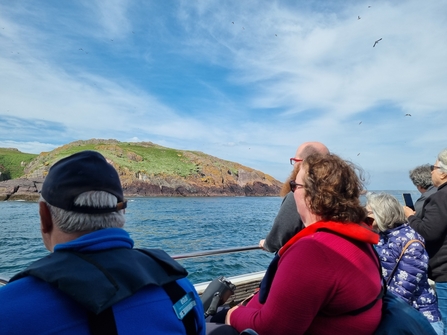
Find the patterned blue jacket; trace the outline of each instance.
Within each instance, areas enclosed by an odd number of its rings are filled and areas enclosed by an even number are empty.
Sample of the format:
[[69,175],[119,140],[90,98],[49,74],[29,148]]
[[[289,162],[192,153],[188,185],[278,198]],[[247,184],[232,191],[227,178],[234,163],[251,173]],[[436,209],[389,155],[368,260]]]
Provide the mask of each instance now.
[[441,320],[441,316],[438,307],[436,294],[433,288],[429,286],[427,272],[429,258],[424,246],[417,242],[414,242],[408,247],[400,261],[392,279],[388,282],[388,280],[404,247],[409,240],[416,239],[424,243],[423,237],[419,234],[406,223],[385,232],[379,232],[380,240],[376,248],[381,260],[382,268],[382,273],[388,284],[388,289],[395,294],[401,297],[411,305],[421,312],[430,322],[436,322]]

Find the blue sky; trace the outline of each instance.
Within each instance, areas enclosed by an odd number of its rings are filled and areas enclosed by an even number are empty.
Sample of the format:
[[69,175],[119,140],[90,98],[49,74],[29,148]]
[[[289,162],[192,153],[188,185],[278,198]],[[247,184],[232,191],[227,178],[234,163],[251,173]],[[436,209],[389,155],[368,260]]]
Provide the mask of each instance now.
[[30,1],[0,2],[0,147],[14,147],[24,152],[39,153],[79,139],[99,138],[126,141],[147,141],[173,148],[199,151],[255,168],[284,181],[291,169],[287,159],[293,156],[298,145],[305,141],[322,141],[333,152],[363,168],[368,176],[367,189],[414,189],[407,172],[417,165],[435,162],[437,153],[447,146],[447,132],[444,128],[447,104],[447,4],[446,0],[418,1],[212,1],[123,1]]

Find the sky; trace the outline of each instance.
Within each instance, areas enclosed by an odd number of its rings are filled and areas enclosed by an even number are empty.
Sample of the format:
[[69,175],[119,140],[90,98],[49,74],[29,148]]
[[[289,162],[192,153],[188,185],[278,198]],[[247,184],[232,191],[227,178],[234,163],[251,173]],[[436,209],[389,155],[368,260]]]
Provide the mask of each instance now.
[[446,115],[447,101],[447,0],[344,1],[180,0],[139,1],[121,0],[94,1],[21,0],[0,2],[0,147],[12,147],[28,153],[40,153],[77,140],[98,139],[115,139],[125,142],[149,141],[170,148],[198,151],[254,168],[284,182],[291,171],[289,161],[300,144],[307,141],[324,142],[331,151],[361,167],[365,173],[367,190],[413,190],[414,186],[408,176],[410,169],[422,164],[435,162],[438,153],[447,147]]

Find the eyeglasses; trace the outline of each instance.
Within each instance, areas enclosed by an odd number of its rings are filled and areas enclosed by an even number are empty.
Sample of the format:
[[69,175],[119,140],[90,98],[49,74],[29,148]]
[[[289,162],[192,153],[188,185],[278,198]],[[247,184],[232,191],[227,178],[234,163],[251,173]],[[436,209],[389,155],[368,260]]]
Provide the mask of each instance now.
[[440,169],[441,167],[433,165],[431,165],[430,168],[431,171],[434,171],[436,169]]
[[374,218],[370,217],[366,217],[364,221],[368,226],[372,226],[372,225],[375,220]]
[[297,183],[293,180],[292,179],[289,183],[291,190],[293,193],[296,189],[300,189],[304,188],[304,185],[303,184],[299,184]]
[[290,158],[290,164],[293,165],[296,163],[304,161],[302,159],[292,158]]

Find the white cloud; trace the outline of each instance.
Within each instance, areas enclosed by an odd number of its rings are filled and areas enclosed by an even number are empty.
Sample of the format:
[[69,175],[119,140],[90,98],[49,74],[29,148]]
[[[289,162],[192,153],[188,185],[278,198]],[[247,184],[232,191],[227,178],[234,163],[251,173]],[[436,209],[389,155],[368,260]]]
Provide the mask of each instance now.
[[32,142],[12,141],[0,141],[0,147],[5,148],[14,148],[24,153],[40,154],[42,152],[48,152],[53,150],[58,147],[59,146],[57,146],[53,144],[37,142],[37,141]]
[[[148,5],[122,0],[73,3],[68,11],[56,4],[47,7],[19,4],[0,8],[0,49],[10,51],[0,55],[0,98],[2,102],[0,109],[0,141],[32,143],[36,146],[60,145],[77,139],[114,138],[124,141],[148,141],[181,149],[198,150],[262,170],[282,180],[289,172],[288,160],[302,141],[317,140],[327,143],[331,150],[371,171],[372,185],[382,189],[412,186],[407,176],[408,169],[432,160],[447,141],[442,125],[447,98],[444,92],[447,85],[447,46],[443,41],[447,31],[443,18],[447,5],[444,1],[432,1],[424,5],[412,0],[395,3],[376,1],[370,9],[367,2],[328,3],[323,1],[303,2],[269,1],[261,5],[254,1],[233,2],[201,1],[166,2]],[[395,179],[397,171],[401,171],[402,180]],[[373,42],[379,38],[383,39],[373,48]],[[40,25],[39,20],[53,24]]]

